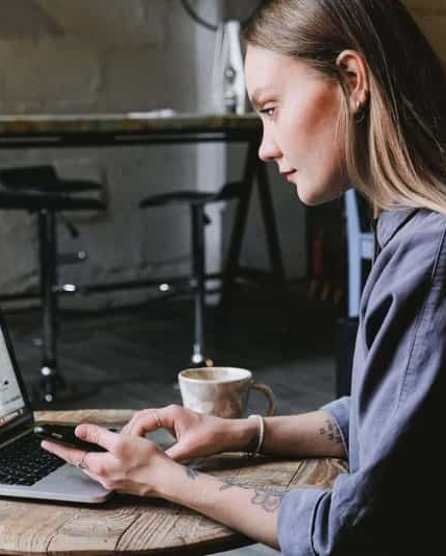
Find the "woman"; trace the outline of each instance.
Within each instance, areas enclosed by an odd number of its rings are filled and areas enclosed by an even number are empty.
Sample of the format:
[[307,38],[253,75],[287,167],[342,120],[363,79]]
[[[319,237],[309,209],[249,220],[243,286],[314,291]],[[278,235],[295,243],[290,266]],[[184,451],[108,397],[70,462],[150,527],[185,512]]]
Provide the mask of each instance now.
[[[118,435],[95,426],[81,425],[76,434],[109,449],[109,454],[88,454],[47,443],[43,446],[74,464],[80,462],[86,473],[110,488],[144,496],[159,496],[195,509],[289,555],[324,554],[446,554],[446,536],[442,513],[433,509],[446,495],[443,465],[435,450],[442,442],[443,405],[446,398],[446,245],[446,80],[439,60],[399,0],[272,0],[264,3],[247,28],[246,72],[248,93],[265,126],[260,158],[276,162],[279,170],[296,187],[300,199],[309,206],[336,199],[346,187],[353,186],[371,201],[376,215],[378,253],[363,294],[354,364],[351,397],[340,399],[315,412],[298,416],[266,418],[261,452],[299,458],[305,456],[349,457],[349,472],[338,477],[331,492],[314,489],[263,493],[229,484],[182,466],[179,460],[230,450],[247,450],[259,444],[258,419],[230,420],[202,416],[175,406],[139,412]],[[165,453],[141,436],[161,426],[174,432],[178,442]]]

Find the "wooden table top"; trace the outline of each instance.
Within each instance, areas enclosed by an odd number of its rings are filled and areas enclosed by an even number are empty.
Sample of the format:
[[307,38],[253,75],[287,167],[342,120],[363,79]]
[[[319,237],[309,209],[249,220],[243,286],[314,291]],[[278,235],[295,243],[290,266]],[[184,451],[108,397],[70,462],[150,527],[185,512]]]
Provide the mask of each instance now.
[[121,132],[187,132],[215,131],[236,129],[241,130],[261,130],[261,120],[254,112],[242,115],[233,114],[193,113],[178,113],[167,111],[158,113],[154,112],[104,113],[90,114],[58,114],[0,115],[0,136],[4,134],[66,133]]
[[[88,506],[78,504],[0,499],[0,554],[14,555],[103,556],[116,554],[208,554],[253,544],[251,540],[191,510],[157,499],[147,499],[121,495],[116,495],[102,505]],[[238,482],[257,487],[264,486],[287,489],[307,487],[329,488],[338,474],[345,471],[345,464],[338,460],[315,460],[275,461],[262,457],[247,459],[240,454],[225,454],[204,459],[199,467],[208,474],[221,477],[236,478]],[[129,419],[133,412],[129,410],[83,410],[79,411],[36,413],[36,420],[47,420],[70,423],[87,422],[108,425],[122,425]]]
[[262,124],[260,118],[254,113],[240,115],[230,114],[182,113],[168,112],[166,114],[146,113],[58,114],[0,115],[0,149],[43,148],[118,146],[191,143],[201,142],[259,142],[261,136]]

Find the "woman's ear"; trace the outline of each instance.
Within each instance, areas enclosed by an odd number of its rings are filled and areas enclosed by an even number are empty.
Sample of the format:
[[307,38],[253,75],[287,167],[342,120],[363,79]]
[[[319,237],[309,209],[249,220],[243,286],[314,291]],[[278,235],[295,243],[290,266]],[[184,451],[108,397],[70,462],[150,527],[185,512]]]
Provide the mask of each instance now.
[[357,115],[361,113],[367,105],[369,100],[369,84],[368,69],[365,61],[362,55],[356,51],[352,50],[346,50],[339,54],[336,63],[342,79],[344,83],[345,89],[348,93],[348,98],[350,107],[352,114]]

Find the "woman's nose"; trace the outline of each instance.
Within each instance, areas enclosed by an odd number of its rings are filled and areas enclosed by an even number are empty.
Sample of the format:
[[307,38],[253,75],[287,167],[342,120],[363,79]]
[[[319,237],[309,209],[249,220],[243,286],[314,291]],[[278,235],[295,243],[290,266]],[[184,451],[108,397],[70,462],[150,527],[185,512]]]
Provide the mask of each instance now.
[[264,133],[261,144],[259,148],[258,154],[260,159],[265,162],[270,162],[277,159],[281,156],[281,151],[277,145],[271,137]]

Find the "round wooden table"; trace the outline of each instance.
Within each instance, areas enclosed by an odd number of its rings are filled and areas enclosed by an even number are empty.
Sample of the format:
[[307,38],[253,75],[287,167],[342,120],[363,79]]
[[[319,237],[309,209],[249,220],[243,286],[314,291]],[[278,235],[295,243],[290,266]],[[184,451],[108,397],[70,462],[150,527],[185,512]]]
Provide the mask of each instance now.
[[[116,495],[105,503],[96,506],[38,501],[25,501],[2,498],[0,502],[0,554],[11,556],[19,555],[96,556],[105,556],[114,554],[141,555],[168,553],[186,555],[209,554],[245,546],[255,542],[193,511],[158,499],[148,499]],[[286,489],[308,487],[329,488],[338,474],[346,470],[345,463],[338,460],[309,460],[301,461],[273,460],[261,457],[247,460],[243,454],[224,454],[200,460],[200,468],[213,476],[236,478],[238,482],[253,486],[268,486]],[[128,421],[133,412],[129,410],[83,410],[64,412],[44,412],[36,414],[36,420],[72,423],[87,422],[108,425],[121,425]]]

